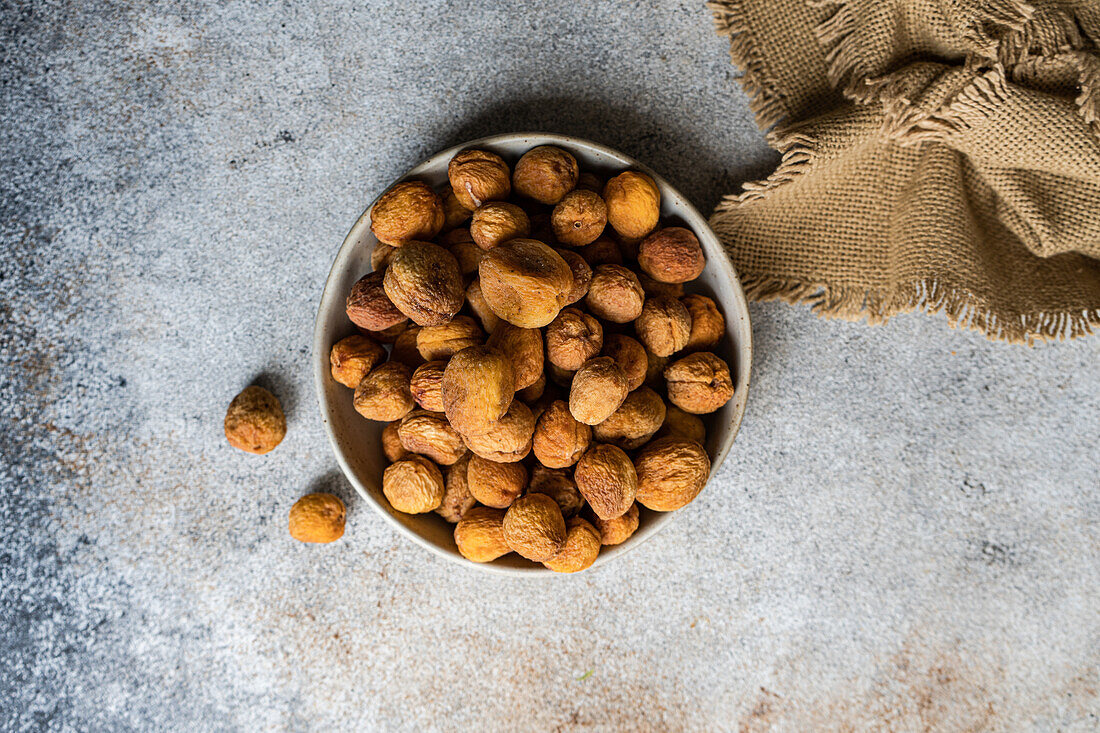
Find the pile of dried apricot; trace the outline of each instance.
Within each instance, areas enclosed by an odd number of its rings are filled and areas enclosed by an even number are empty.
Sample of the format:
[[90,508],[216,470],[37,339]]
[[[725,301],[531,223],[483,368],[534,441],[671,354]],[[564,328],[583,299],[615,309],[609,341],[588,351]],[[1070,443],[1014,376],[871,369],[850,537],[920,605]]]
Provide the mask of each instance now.
[[630,169],[604,181],[580,168],[570,151],[541,145],[525,153],[512,167],[490,150],[464,150],[449,161],[449,185],[439,192],[423,181],[407,180],[389,189],[371,210],[371,228],[379,242],[371,256],[374,271],[359,279],[347,297],[347,315],[360,331],[332,346],[332,378],[354,390],[353,407],[367,419],[388,422],[381,439],[389,465],[382,478],[382,491],[395,510],[408,513],[434,512],[453,524],[458,551],[474,562],[489,562],[511,551],[560,573],[582,571],[594,562],[602,546],[625,542],[639,526],[639,506],[665,513],[687,505],[702,491],[711,470],[701,415],[715,411],[730,400],[735,390],[728,365],[711,351],[725,335],[725,319],[710,297],[683,291],[705,268],[704,252],[692,230],[661,224],[659,187],[648,175]]

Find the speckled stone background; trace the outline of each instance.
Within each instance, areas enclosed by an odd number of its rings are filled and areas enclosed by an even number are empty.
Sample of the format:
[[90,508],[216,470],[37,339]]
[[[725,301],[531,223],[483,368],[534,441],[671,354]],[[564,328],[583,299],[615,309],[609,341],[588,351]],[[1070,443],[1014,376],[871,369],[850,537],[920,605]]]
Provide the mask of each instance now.
[[[311,327],[325,276],[347,228],[385,184],[434,150],[495,131],[548,130],[587,136],[645,160],[708,211],[723,194],[774,165],[703,4],[694,1],[497,3],[486,0],[439,2],[9,2],[0,2],[0,233],[0,725],[8,729],[702,730],[1096,730],[1100,716],[1100,338],[1030,349],[993,344],[923,314],[902,317],[882,328],[817,320],[806,308],[754,305],[755,375],[743,430],[716,482],[664,533],[610,566],[580,577],[509,580],[446,563],[401,538],[359,500],[339,474],[323,433],[309,374]],[[220,424],[229,399],[254,379],[278,392],[289,416],[289,436],[270,457],[247,456],[226,446]],[[331,489],[349,502],[347,535],[333,547],[299,546],[285,533],[286,511],[299,494]]]

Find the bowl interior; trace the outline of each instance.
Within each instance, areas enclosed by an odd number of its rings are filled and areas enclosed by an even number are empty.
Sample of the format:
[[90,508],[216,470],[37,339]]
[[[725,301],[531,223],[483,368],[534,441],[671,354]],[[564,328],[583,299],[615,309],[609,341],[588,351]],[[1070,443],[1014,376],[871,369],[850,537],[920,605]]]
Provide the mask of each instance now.
[[[512,554],[487,564],[470,563],[458,553],[453,538],[453,526],[434,513],[408,516],[392,509],[381,491],[381,478],[386,462],[381,449],[381,434],[384,424],[363,419],[352,407],[352,391],[331,378],[328,353],[335,342],[357,331],[345,315],[344,301],[353,284],[371,269],[370,254],[377,241],[369,230],[369,206],[355,223],[339,251],[327,281],[316,320],[313,359],[316,385],[323,419],[340,466],[356,490],[403,534],[443,557],[487,570],[508,573],[555,573]],[[733,442],[745,409],[751,365],[751,328],[743,290],[722,247],[702,216],[669,184],[645,166],[627,156],[600,145],[572,137],[547,134],[507,134],[476,140],[438,153],[409,171],[404,178],[422,179],[438,189],[447,183],[447,164],[456,152],[473,146],[500,154],[511,166],[525,152],[536,145],[551,144],[566,148],[576,157],[582,169],[606,177],[630,168],[648,173],[659,184],[662,200],[662,225],[679,224],[696,232],[708,261],[701,277],[685,289],[713,297],[728,322],[726,336],[714,351],[730,365],[736,387],[734,398],[714,414],[702,416],[707,428],[707,450],[712,460],[711,477],[716,473]],[[638,545],[676,515],[642,509],[638,531],[624,544],[603,548],[595,564],[602,565]]]

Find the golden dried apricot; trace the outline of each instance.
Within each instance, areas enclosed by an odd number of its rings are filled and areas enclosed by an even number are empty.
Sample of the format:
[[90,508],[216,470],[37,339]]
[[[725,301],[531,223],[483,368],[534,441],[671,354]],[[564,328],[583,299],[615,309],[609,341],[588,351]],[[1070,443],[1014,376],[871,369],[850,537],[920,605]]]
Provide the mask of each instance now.
[[694,441],[700,444],[705,444],[706,431],[704,423],[698,416],[686,412],[674,405],[667,405],[665,420],[657,434],[658,437],[674,436]]
[[587,295],[592,275],[592,269],[580,254],[574,251],[562,249],[554,249],[570,267],[573,276],[572,287],[565,297],[564,305],[570,305],[579,301]]
[[512,363],[501,351],[487,346],[476,346],[460,351],[452,357],[444,371],[441,387],[445,414],[453,426],[464,436],[475,436],[488,432],[507,411],[513,400],[515,389],[515,378]]
[[547,205],[557,204],[570,191],[575,187],[579,174],[579,167],[573,155],[563,149],[553,146],[545,145],[536,147],[526,152],[516,164],[512,178],[512,184],[516,193]]
[[469,229],[472,238],[481,249],[487,250],[512,239],[528,237],[531,231],[531,222],[524,210],[518,206],[507,202],[493,201],[484,204],[474,211]]
[[576,420],[571,413],[568,404],[561,400],[556,400],[546,407],[537,420],[533,437],[533,451],[540,463],[549,468],[564,468],[574,465],[589,447],[592,439],[592,427]]
[[288,527],[290,535],[296,540],[307,543],[329,543],[339,539],[343,536],[345,528],[346,509],[342,500],[329,493],[313,493],[302,497],[296,501],[289,512]]
[[460,152],[448,164],[448,176],[453,192],[461,206],[472,211],[488,201],[507,199],[511,191],[510,173],[507,165],[501,157],[488,151],[471,149]]
[[475,506],[468,510],[455,527],[454,538],[458,550],[466,559],[480,563],[490,562],[512,551],[505,541],[503,531],[504,510],[481,506]]
[[705,266],[705,260],[699,240],[691,230],[681,227],[665,227],[650,234],[640,243],[637,260],[642,270],[656,280],[668,283],[682,283],[697,279],[702,273]]
[[633,450],[642,446],[658,431],[664,421],[666,414],[666,406],[660,396],[650,388],[643,386],[629,394],[621,406],[607,419],[593,427],[593,434],[598,441],[615,445],[625,450]]
[[655,181],[646,174],[634,171],[627,171],[610,179],[604,187],[603,196],[608,211],[607,218],[612,227],[624,237],[638,239],[646,236],[656,227],[660,214],[660,193]]
[[434,463],[421,455],[411,454],[405,458],[390,465],[383,473],[383,493],[393,508],[398,511],[409,514],[418,514],[433,511],[441,504],[445,488],[442,473]]
[[538,562],[543,562],[552,558],[561,550],[566,540],[567,532],[566,524],[559,507],[553,499],[543,494],[529,494],[514,501],[509,507],[504,516],[503,525],[505,541],[511,549],[527,559]]
[[604,264],[595,266],[585,301],[588,308],[596,317],[616,323],[626,323],[637,319],[642,313],[645,294],[635,274],[621,265]]
[[556,555],[548,560],[544,561],[544,566],[555,572],[564,573],[571,573],[583,571],[592,565],[597,558],[601,547],[600,533],[591,523],[579,517],[568,520],[566,539],[562,547]]
[[413,409],[415,403],[410,390],[410,370],[405,364],[390,361],[377,367],[361,380],[354,393],[353,402],[354,409],[367,419],[385,422],[400,420]]
[[410,384],[410,391],[417,404],[425,410],[433,412],[444,412],[444,408],[442,396],[442,380],[447,361],[443,360],[434,360],[422,364],[416,368],[411,377]]
[[513,239],[486,252],[480,263],[479,271],[482,293],[494,312],[505,321],[526,328],[538,328],[546,325],[555,318],[572,290],[572,270],[562,257],[551,248],[539,241],[530,239]]
[[691,317],[691,332],[685,349],[690,351],[709,350],[718,344],[725,332],[725,320],[714,301],[706,296],[695,294],[681,296],[681,301],[687,309]]
[[633,391],[645,384],[648,361],[645,348],[636,339],[620,334],[608,334],[604,339],[602,354],[615,360],[626,376],[628,390]]
[[394,304],[386,294],[383,283],[385,275],[384,271],[369,273],[354,284],[346,300],[346,312],[350,320],[358,327],[371,331],[382,331],[406,321],[406,316]]
[[485,332],[490,334],[494,332],[502,320],[492,311],[481,290],[479,278],[475,277],[468,285],[466,291],[466,299],[471,311],[477,316]]
[[522,494],[527,482],[527,471],[521,462],[501,463],[484,458],[475,454],[471,454],[467,466],[467,484],[470,492],[479,503],[496,508],[505,508],[511,505],[516,498]]
[[652,442],[639,451],[636,461],[637,480],[637,501],[647,508],[657,511],[672,511],[683,507],[695,499],[705,486],[710,470],[710,460],[702,446],[695,442],[677,437],[665,437]]
[[348,387],[354,388],[368,372],[385,359],[386,353],[383,347],[374,339],[360,335],[353,335],[340,340],[334,344],[330,352],[330,365],[331,373],[335,381]]
[[535,383],[543,372],[544,364],[544,352],[542,336],[538,329],[519,327],[503,321],[493,332],[488,341],[489,346],[497,349],[510,359],[514,371],[516,391],[523,389]]
[[425,362],[417,347],[418,338],[421,327],[416,325],[411,325],[400,334],[393,343],[393,347],[390,354],[390,361],[403,363],[411,369],[415,369]]
[[246,388],[231,401],[224,420],[224,432],[229,443],[234,447],[247,452],[257,454],[265,454],[273,450],[284,439],[286,432],[286,420],[279,401],[270,391],[257,385],[253,385]]
[[628,511],[635,499],[638,485],[638,480],[634,465],[622,449],[607,444],[595,444],[579,461],[573,475],[578,488],[596,515],[602,519],[609,519],[621,516]]
[[467,447],[474,453],[484,458],[503,463],[520,461],[531,452],[535,421],[533,415],[528,407],[521,400],[514,400],[505,415],[495,422],[487,432],[474,436],[463,435]]
[[461,436],[447,421],[444,414],[422,410],[414,410],[401,419],[398,432],[402,446],[409,452],[426,456],[437,464],[447,466],[452,465],[468,452]]
[[443,201],[430,186],[422,181],[412,180],[398,183],[381,196],[370,212],[371,231],[379,241],[397,248],[412,240],[428,240],[434,238],[442,229],[445,219]]
[[449,322],[461,308],[464,300],[465,288],[457,261],[450,252],[437,245],[419,241],[408,241],[394,253],[385,272],[383,282],[386,295],[400,311],[420,326],[438,325]]
[[734,387],[727,364],[711,352],[696,352],[668,365],[664,371],[669,400],[674,404],[687,412],[695,414],[704,414],[713,412],[727,403],[734,395]]
[[552,469],[536,464],[532,469],[530,482],[527,488],[527,493],[540,493],[551,497],[558,505],[566,519],[570,518],[579,512],[584,504],[584,499],[577,488],[569,472],[558,469]]
[[548,326],[546,332],[546,359],[563,369],[576,371],[589,359],[597,355],[603,344],[603,330],[596,318],[574,307],[566,307]]
[[410,454],[401,443],[398,431],[400,426],[400,422],[391,422],[386,425],[382,432],[381,441],[383,453],[389,462],[398,462]]
[[449,523],[457,523],[476,504],[476,500],[469,491],[467,479],[467,467],[471,454],[467,453],[446,470],[444,494],[440,504],[434,511]]
[[635,323],[635,329],[639,339],[649,351],[658,356],[669,356],[681,350],[687,345],[691,331],[691,317],[686,307],[676,298],[669,296],[655,296],[646,299],[641,313]]
[[606,520],[596,517],[595,524],[600,534],[601,544],[607,546],[620,544],[630,538],[638,528],[640,520],[640,514],[636,501],[622,516]]
[[462,349],[481,344],[486,336],[472,317],[457,315],[449,322],[439,325],[421,327],[417,337],[417,348],[423,358],[429,361],[446,360]]
[[587,425],[594,425],[605,420],[619,408],[628,394],[626,376],[618,365],[612,358],[604,356],[590,359],[574,375],[570,386],[569,409],[574,418]]
[[551,225],[556,239],[562,244],[573,247],[584,246],[594,241],[603,233],[607,220],[607,209],[604,202],[597,193],[589,190],[575,190],[566,194],[555,207],[551,215]]

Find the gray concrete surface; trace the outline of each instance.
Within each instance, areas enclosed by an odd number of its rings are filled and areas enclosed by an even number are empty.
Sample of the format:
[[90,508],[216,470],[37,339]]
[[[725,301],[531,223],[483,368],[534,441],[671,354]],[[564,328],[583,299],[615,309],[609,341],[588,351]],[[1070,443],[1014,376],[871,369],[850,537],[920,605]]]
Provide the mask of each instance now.
[[[880,328],[818,320],[804,308],[753,306],[758,360],[747,417],[734,450],[716,482],[663,534],[605,570],[551,581],[503,579],[450,565],[400,538],[349,491],[325,442],[307,365],[313,312],[338,243],[368,200],[390,180],[432,151],[474,136],[519,129],[561,131],[604,141],[652,164],[704,208],[775,161],[753,124],[708,14],[699,2],[244,2],[2,3],[0,48],[0,322],[0,725],[6,730],[230,729],[487,730],[1095,730],[1100,724],[1100,338],[1027,350],[948,330],[941,318],[911,314]],[[291,425],[284,445],[263,459],[232,451],[220,434],[225,405],[240,388],[257,378],[281,396]],[[285,534],[286,511],[299,494],[321,487],[349,500],[348,534],[334,547],[301,547]]]

